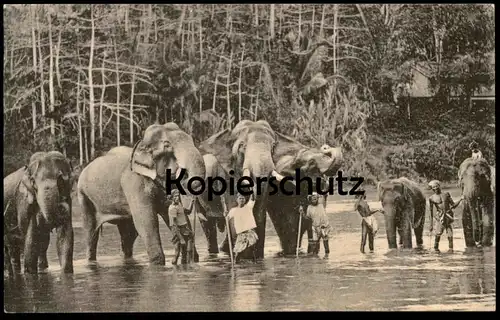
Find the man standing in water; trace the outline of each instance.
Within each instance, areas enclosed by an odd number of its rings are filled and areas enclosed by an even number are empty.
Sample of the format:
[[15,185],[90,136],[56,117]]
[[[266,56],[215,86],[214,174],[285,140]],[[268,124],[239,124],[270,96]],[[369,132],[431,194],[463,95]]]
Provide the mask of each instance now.
[[[309,204],[307,210],[305,214],[305,218],[311,220],[312,224],[312,237],[310,245],[311,246],[312,254],[317,255],[320,249],[320,240],[324,240],[323,241],[326,256],[330,253],[329,246],[329,235],[331,228],[327,218],[326,213],[325,206],[319,203],[319,197],[317,193],[313,191],[313,195],[308,195]],[[299,213],[304,214],[302,207],[299,207]]]
[[[245,250],[254,246],[258,239],[258,237],[254,229],[257,227],[253,213],[253,208],[255,201],[248,196],[237,193],[237,200],[238,206],[231,209],[227,216],[229,220],[233,220],[234,229],[237,234],[235,246],[234,245],[235,262],[238,263],[240,259],[241,253]],[[254,255],[254,263],[255,261],[255,253]]]
[[[429,186],[435,193],[429,197],[430,213],[431,226],[430,227],[430,232],[432,232],[434,223],[436,223],[437,230],[434,247],[435,252],[439,252],[439,244],[441,236],[446,229],[446,231],[449,243],[449,253],[453,252],[453,231],[452,224],[454,220],[454,214],[452,210],[458,206],[463,199],[463,195],[456,204],[449,193],[449,192],[442,193],[440,186],[440,182],[438,180],[434,180],[429,183]],[[436,207],[436,220],[434,220],[434,207]]]
[[[180,253],[182,252],[182,262],[183,264],[192,258],[193,242],[193,232],[189,228],[185,210],[181,202],[179,191],[176,189],[171,192],[172,199],[172,203],[169,207],[168,212],[171,228],[173,235],[172,242],[175,248],[175,253],[172,262],[173,266],[177,264]],[[190,212],[194,204],[194,199],[190,205],[189,209],[186,211]]]

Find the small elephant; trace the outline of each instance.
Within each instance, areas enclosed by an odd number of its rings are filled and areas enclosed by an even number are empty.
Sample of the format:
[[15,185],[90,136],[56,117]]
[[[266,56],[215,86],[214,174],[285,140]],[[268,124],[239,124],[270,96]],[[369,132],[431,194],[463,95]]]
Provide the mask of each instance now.
[[[169,228],[167,190],[165,185],[167,168],[169,169],[173,179],[178,178],[181,170],[185,169],[184,179],[180,182],[187,194],[180,197],[186,210],[193,199],[186,186],[187,180],[192,177],[205,177],[205,165],[201,155],[194,145],[192,137],[180,129],[177,124],[171,122],[163,125],[155,124],[148,127],[144,132],[143,139],[138,142],[134,148],[122,146],[114,148],[107,153],[91,162],[81,173],[78,183],[78,196],[83,214],[87,245],[87,260],[95,261],[99,234],[98,229],[106,222],[117,225],[121,239],[121,246],[125,258],[131,258],[133,253],[133,245],[138,235],[144,240],[150,264],[157,265],[165,265],[165,257],[160,239],[158,215],[160,215]],[[202,183],[191,183],[192,190],[198,193]],[[196,249],[194,248],[194,262],[198,260]]]
[[377,188],[379,201],[381,201],[384,212],[385,225],[389,249],[397,249],[396,236],[396,228],[400,229],[400,242],[402,240],[402,247],[408,249],[412,249],[412,234],[411,229],[414,229],[418,249],[423,248],[423,231],[425,220],[426,200],[422,192],[416,183],[404,177],[388,180],[379,182]]
[[71,181],[72,166],[64,155],[56,151],[49,152],[37,152],[31,158],[29,164],[4,178],[4,249],[11,261],[7,261],[9,271],[19,273],[21,269],[20,256],[24,254],[24,273],[37,273],[39,269],[44,269],[48,267],[47,257],[46,253],[50,242],[50,231],[55,228],[57,232],[57,252],[63,273],[73,273],[73,247],[74,243],[72,222]]

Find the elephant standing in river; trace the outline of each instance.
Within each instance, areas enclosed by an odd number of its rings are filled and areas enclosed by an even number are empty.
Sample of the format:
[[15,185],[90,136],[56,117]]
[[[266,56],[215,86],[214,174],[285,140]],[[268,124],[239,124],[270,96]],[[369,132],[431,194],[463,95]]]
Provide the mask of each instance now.
[[[97,230],[103,223],[107,222],[117,225],[121,238],[121,246],[125,258],[131,258],[133,253],[133,245],[138,234],[144,240],[150,264],[165,265],[165,258],[160,238],[158,216],[159,214],[169,226],[167,196],[165,186],[167,168],[171,171],[172,179],[178,177],[181,169],[186,169],[181,184],[185,190],[188,179],[195,176],[205,177],[205,168],[202,156],[194,145],[192,137],[183,131],[174,123],[150,125],[145,131],[142,140],[138,142],[134,148],[118,147],[91,162],[81,173],[78,183],[78,195],[83,214],[87,243],[87,260],[92,261],[96,260],[96,250],[99,236]],[[193,195],[188,193],[181,196],[183,206],[188,209]],[[199,192],[202,183],[196,182],[191,184],[193,192]],[[195,251],[194,262],[198,259]]]
[[56,151],[38,152],[31,157],[29,164],[4,178],[4,249],[11,261],[6,261],[9,272],[19,273],[21,268],[21,252],[24,256],[24,273],[37,273],[39,269],[44,269],[48,268],[47,251],[50,240],[50,231],[55,228],[57,232],[57,252],[61,268],[64,273],[73,273],[73,247],[74,243],[72,221],[71,183],[70,179],[72,170],[69,161],[64,155]]
[[459,168],[459,184],[462,190],[462,194],[464,198],[464,207],[462,220],[463,222],[464,238],[466,243],[466,247],[474,247],[479,245],[486,246],[491,246],[494,232],[493,219],[493,205],[494,199],[492,189],[492,175],[491,168],[488,163],[484,158],[477,159],[467,158],[462,163]]
[[[266,212],[268,212],[279,237],[283,251],[292,254],[296,247],[298,220],[299,216],[298,210],[290,211],[294,208],[298,209],[299,199],[304,198],[308,195],[304,193],[297,197],[293,183],[285,184],[287,180],[277,169],[277,164],[282,168],[292,168],[305,169],[305,172],[322,174],[330,168],[335,161],[332,157],[319,150],[315,152],[292,139],[275,132],[265,120],[256,121],[242,120],[231,130],[227,129],[202,142],[199,148],[203,154],[213,154],[227,174],[233,169],[236,182],[241,177],[250,177],[257,184],[253,189],[256,201],[254,208],[254,214],[257,226],[256,231],[259,239],[255,246],[255,258],[262,258],[264,254]],[[281,192],[270,196],[269,191],[275,193],[278,185],[269,183],[270,178],[280,181],[281,186],[293,193],[277,200]],[[276,190],[269,190],[270,185]],[[263,183],[262,178],[269,179]]]
[[379,182],[377,189],[379,201],[381,201],[384,212],[385,225],[389,249],[397,249],[396,234],[396,229],[398,229],[399,234],[402,239],[402,247],[408,249],[412,249],[412,227],[414,230],[418,249],[423,249],[423,232],[425,220],[426,200],[422,192],[416,183],[404,177],[395,179],[387,180]]

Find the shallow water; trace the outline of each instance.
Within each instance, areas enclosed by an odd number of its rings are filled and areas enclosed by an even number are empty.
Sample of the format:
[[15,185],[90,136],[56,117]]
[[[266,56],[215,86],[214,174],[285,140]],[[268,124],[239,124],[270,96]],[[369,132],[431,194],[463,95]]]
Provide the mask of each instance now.
[[[80,220],[75,221],[75,273],[71,275],[60,275],[52,235],[49,251],[50,268],[47,272],[34,276],[22,275],[16,280],[4,280],[4,303],[6,312],[106,312],[189,311],[267,311],[362,310],[475,310],[496,310],[496,261],[495,248],[474,253],[464,253],[463,232],[460,225],[461,207],[457,210],[454,235],[455,252],[438,254],[427,252],[423,254],[401,253],[392,256],[386,255],[387,245],[382,215],[377,214],[380,228],[375,240],[375,253],[362,255],[359,251],[361,218],[353,212],[351,203],[329,203],[328,208],[332,231],[330,242],[330,255],[325,258],[322,246],[319,257],[282,258],[275,255],[281,249],[271,223],[267,222],[266,251],[265,259],[259,263],[246,262],[231,268],[229,257],[221,253],[216,257],[208,257],[205,237],[198,222],[196,228],[196,240],[201,262],[189,268],[181,266],[149,267],[142,240],[137,238],[133,263],[122,260],[117,227],[105,225],[98,247],[98,266],[88,266],[84,258],[85,251]],[[168,262],[173,256],[169,230],[161,223],[162,241]],[[443,237],[440,248],[444,253],[447,249],[447,238]],[[428,249],[431,238],[426,234],[424,244]],[[376,209],[379,203],[370,203]],[[308,240],[304,237],[304,248]]]

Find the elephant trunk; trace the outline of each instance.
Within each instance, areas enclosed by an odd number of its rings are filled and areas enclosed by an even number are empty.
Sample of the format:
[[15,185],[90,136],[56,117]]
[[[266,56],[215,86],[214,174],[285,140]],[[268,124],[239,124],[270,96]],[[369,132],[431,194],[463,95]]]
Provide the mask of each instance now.
[[268,146],[262,143],[256,143],[252,144],[249,144],[246,150],[243,165],[243,176],[249,177],[253,179],[254,185],[254,193],[257,197],[257,192],[262,193],[262,187],[260,181],[257,181],[257,178],[261,178],[268,177],[275,170],[275,166],[272,157],[271,153]]
[[392,207],[384,207],[385,214],[384,215],[386,232],[388,243],[389,249],[397,249],[396,232],[396,208]]
[[[181,183],[186,191],[186,201],[183,201],[184,206],[188,206],[191,201],[192,197],[188,189],[187,188],[189,180],[193,178],[198,177],[205,180],[206,170],[204,161],[202,156],[200,152],[193,146],[182,145],[184,146],[174,149],[176,150],[174,154],[176,158],[178,167],[181,169],[186,169],[186,172]],[[198,179],[190,183],[190,189],[196,193],[200,192],[202,187],[202,183]],[[179,171],[175,174],[178,175]]]
[[43,182],[43,184],[38,186],[37,198],[37,202],[39,206],[41,214],[46,221],[49,225],[53,224],[55,222],[55,218],[59,211],[60,207],[60,198],[57,183],[55,180],[47,180]]

